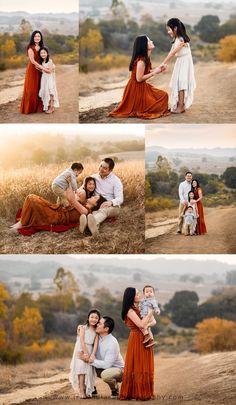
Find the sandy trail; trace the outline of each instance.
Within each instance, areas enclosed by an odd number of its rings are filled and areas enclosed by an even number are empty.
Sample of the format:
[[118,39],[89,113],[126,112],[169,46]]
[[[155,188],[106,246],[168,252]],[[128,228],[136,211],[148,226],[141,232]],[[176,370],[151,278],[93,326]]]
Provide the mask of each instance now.
[[228,207],[206,208],[205,211],[205,219],[208,233],[204,235],[189,237],[182,235],[176,234],[177,224],[178,210],[161,211],[158,213],[151,213],[146,214],[146,230],[145,253],[157,253],[161,254],[165,253],[174,254],[231,254],[236,253],[236,207]]
[[[169,405],[186,403],[190,405],[205,404],[230,405],[235,403],[236,385],[236,371],[234,365],[236,361],[236,352],[217,353],[203,356],[196,354],[186,352],[178,355],[161,354],[155,357],[155,394],[156,398],[149,403],[154,404],[165,404]],[[35,376],[34,383],[26,379],[21,375],[22,384],[21,388],[18,387],[9,392],[0,395],[0,402],[2,405],[19,404],[43,404],[66,405],[78,404],[79,398],[73,391],[68,381],[68,370],[64,370],[51,377],[39,378]],[[115,402],[109,399],[109,390],[106,384],[97,378],[96,384],[99,396],[96,400],[96,404],[103,405],[104,401],[109,405]],[[84,405],[90,404],[91,400],[83,400]],[[123,403],[129,403],[127,400]]]
[[[108,117],[108,112],[112,111],[122,97],[124,87],[129,78],[129,74],[126,69],[113,70],[108,72],[95,72],[87,74],[80,73],[80,122],[119,123],[176,123],[236,123],[236,117],[235,107],[236,101],[236,93],[231,90],[236,87],[236,64],[226,64],[218,62],[212,62],[206,63],[200,62],[195,65],[195,72],[197,84],[197,88],[195,92],[194,103],[186,113],[177,115],[173,114],[167,117],[153,120],[142,120],[134,118],[124,118],[124,119]],[[149,82],[158,88],[166,90],[170,95],[169,83],[173,66],[170,64],[168,72],[158,75]]]
[[78,123],[78,90],[79,86],[78,69],[78,65],[58,65],[56,68],[56,78],[60,107],[52,114],[39,113],[24,115],[19,112],[20,105],[23,88],[25,69],[19,69],[15,71],[9,70],[3,72],[1,81],[0,82],[0,122],[3,123]]

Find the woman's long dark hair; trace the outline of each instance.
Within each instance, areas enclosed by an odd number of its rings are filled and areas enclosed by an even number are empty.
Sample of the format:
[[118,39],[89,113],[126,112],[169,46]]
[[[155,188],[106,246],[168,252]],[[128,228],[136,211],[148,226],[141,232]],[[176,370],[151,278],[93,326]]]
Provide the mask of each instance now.
[[167,25],[167,26],[171,28],[173,32],[176,32],[177,37],[181,37],[183,38],[185,43],[190,42],[190,39],[186,32],[186,29],[184,24],[177,18],[172,18],[168,20]]
[[199,188],[200,187],[199,183],[197,179],[192,179],[191,186],[192,184],[192,190],[194,190],[193,184],[194,180],[197,184],[197,187],[195,188]]
[[88,191],[87,189],[87,185],[89,181],[93,181],[95,185],[95,189],[96,187],[96,181],[93,177],[89,176],[85,178],[84,181],[83,187],[85,191],[86,195],[86,198],[89,198],[93,196],[94,195],[94,191],[92,192]]
[[41,38],[40,42],[39,43],[40,48],[42,48],[44,45],[43,41],[43,37],[42,33],[38,30],[35,30],[31,35],[30,41],[27,47],[27,50],[31,47],[35,45],[34,38],[34,36],[38,33],[40,34]]
[[134,304],[134,300],[136,293],[136,289],[132,287],[129,287],[124,291],[122,309],[121,316],[123,320],[124,320],[129,310]]
[[129,71],[132,71],[135,60],[139,57],[144,57],[145,64],[147,64],[149,59],[148,56],[148,39],[146,35],[141,35],[137,37],[136,36],[133,47],[133,52],[129,67]]
[[[39,52],[40,54],[41,50],[45,50],[47,52],[47,56],[45,62],[46,64],[48,62],[50,57],[49,53],[49,49],[47,47],[43,46],[44,47],[40,48]],[[41,63],[45,60],[41,58],[41,57],[40,55],[40,60],[41,64],[43,64]]]
[[94,313],[98,315],[100,321],[101,317],[101,314],[99,310],[95,308],[92,308],[89,312],[87,316],[86,325],[89,325],[89,319],[90,315]]

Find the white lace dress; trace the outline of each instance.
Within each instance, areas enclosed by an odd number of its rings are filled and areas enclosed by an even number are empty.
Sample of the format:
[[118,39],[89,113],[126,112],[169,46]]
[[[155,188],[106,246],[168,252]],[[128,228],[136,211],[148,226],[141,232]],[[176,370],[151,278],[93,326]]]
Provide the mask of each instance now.
[[43,109],[44,111],[48,110],[50,100],[50,96],[53,96],[54,102],[54,107],[58,108],[59,106],[58,94],[57,92],[55,74],[55,66],[52,61],[51,58],[48,62],[44,63],[43,61],[42,66],[46,68],[53,68],[52,72],[50,73],[43,72],[41,78],[39,96],[42,100],[43,104]]
[[[77,357],[78,352],[82,351],[81,347],[80,338],[78,335],[77,338],[70,366],[69,380],[73,387],[75,391],[79,391],[79,386],[78,375],[85,374],[86,396],[91,397],[94,390],[94,386],[96,374],[95,368],[88,363],[85,362]],[[96,332],[90,328],[87,325],[82,327],[86,328],[85,329],[85,343],[87,350],[88,354],[91,354],[93,350],[93,347],[96,336]]]
[[[186,43],[184,47],[182,47],[180,51],[175,54],[176,60],[173,71],[170,83],[170,86],[172,90],[171,95],[169,99],[169,106],[172,112],[177,108],[178,97],[178,93],[181,89],[185,91],[184,103],[187,110],[190,107],[193,101],[194,91],[196,87],[196,83],[194,73],[194,69],[191,51],[190,44]],[[172,47],[174,49],[183,41],[177,37]]]

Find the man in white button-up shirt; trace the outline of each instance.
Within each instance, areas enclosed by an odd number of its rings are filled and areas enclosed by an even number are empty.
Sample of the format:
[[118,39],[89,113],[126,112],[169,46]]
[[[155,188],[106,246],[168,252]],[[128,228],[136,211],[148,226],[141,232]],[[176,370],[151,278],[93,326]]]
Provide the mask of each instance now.
[[[112,334],[114,327],[114,320],[107,316],[102,317],[97,326],[96,331],[99,335],[99,339],[98,348],[95,356],[95,360],[91,364],[96,368],[96,372],[98,377],[108,384],[111,390],[111,398],[118,398],[119,393],[118,388],[118,383],[123,381],[122,380],[124,364],[124,361],[121,355],[120,350],[119,344],[117,340]],[[79,354],[79,358],[85,361],[88,361],[86,357],[84,359],[83,354]]]
[[182,233],[183,219],[183,215],[185,208],[188,204],[188,194],[191,190],[192,186],[192,173],[188,171],[185,175],[185,181],[181,182],[179,186],[179,197],[180,201],[179,205],[179,209],[178,226],[177,233]]
[[89,214],[87,218],[88,223],[88,227],[92,234],[93,235],[97,234],[99,226],[106,218],[111,217],[115,217],[119,216],[120,212],[120,207],[123,202],[123,186],[121,180],[113,173],[113,169],[115,165],[113,159],[109,158],[104,158],[100,164],[99,168],[98,173],[92,175],[96,182],[96,188],[95,192],[105,198],[107,201],[103,202],[98,210],[93,212],[93,214]]

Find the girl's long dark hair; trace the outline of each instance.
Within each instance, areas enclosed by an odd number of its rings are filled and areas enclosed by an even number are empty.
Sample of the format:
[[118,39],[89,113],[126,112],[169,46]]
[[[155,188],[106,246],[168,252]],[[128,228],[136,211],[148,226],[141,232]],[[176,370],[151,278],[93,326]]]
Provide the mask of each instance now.
[[[47,47],[43,46],[44,47],[40,48],[39,52],[40,54],[41,50],[45,50],[47,52],[47,56],[45,62],[47,63],[48,62],[50,57],[49,53],[49,49]],[[41,58],[41,57],[40,55],[40,60],[41,64],[43,64],[41,63],[45,60]]]
[[40,42],[39,43],[40,48],[42,48],[44,45],[43,41],[43,37],[42,33],[38,30],[35,30],[31,35],[30,41],[27,47],[27,50],[31,47],[35,45],[34,38],[34,36],[38,33],[40,34],[41,38]]
[[99,310],[95,308],[92,308],[89,312],[87,316],[86,325],[89,325],[89,319],[90,315],[94,313],[98,315],[100,321],[101,317],[101,314]]
[[182,37],[185,43],[190,42],[190,39],[186,32],[186,29],[184,24],[177,18],[172,18],[168,20],[167,25],[167,26],[171,28],[173,32],[176,32],[177,37]]
[[148,56],[148,39],[146,35],[141,35],[137,37],[136,38],[134,42],[132,58],[131,59],[129,66],[129,71],[132,71],[135,60],[139,57],[144,57],[145,64],[147,64],[149,59]]
[[122,309],[121,316],[123,320],[124,320],[129,310],[134,304],[134,300],[136,293],[136,289],[132,287],[129,287],[124,291]]
[[96,187],[96,181],[93,177],[89,176],[85,178],[84,181],[83,187],[86,193],[86,198],[89,198],[93,196],[94,194],[94,190],[93,192],[89,192],[87,189],[87,185],[89,181],[93,181],[95,185],[95,189]]
[[[190,202],[190,193],[194,193],[194,191],[195,190],[191,189],[188,194],[188,202]],[[195,197],[195,195],[193,199],[197,199]]]

